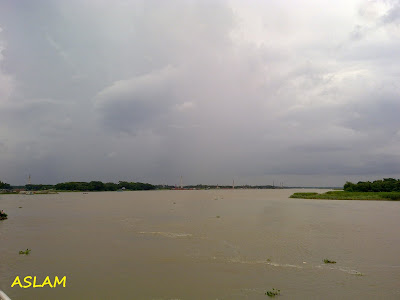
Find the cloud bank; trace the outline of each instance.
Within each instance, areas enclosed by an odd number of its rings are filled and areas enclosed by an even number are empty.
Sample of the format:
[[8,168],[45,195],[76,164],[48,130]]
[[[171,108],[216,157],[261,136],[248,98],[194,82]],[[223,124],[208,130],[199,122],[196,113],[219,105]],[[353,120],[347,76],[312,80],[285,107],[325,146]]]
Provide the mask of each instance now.
[[400,1],[340,1],[333,4],[327,1],[294,1],[290,3],[279,1],[182,1],[42,1],[31,2],[2,1],[0,12],[0,180],[14,184],[25,184],[29,173],[34,183],[54,183],[71,180],[140,181],[162,184],[177,184],[182,174],[185,184],[206,183],[229,184],[234,179],[237,184],[269,184],[282,182],[287,185],[324,186],[342,185],[347,180],[371,180],[385,176],[400,177],[399,65],[400,57]]

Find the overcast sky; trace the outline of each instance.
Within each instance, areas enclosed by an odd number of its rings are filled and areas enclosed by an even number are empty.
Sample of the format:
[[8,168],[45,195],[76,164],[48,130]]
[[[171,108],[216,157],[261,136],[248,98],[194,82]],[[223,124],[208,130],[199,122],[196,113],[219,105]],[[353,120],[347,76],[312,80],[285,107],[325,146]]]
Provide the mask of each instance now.
[[229,1],[205,0],[158,1],[148,0],[106,0],[30,1],[0,0],[0,180],[12,184],[26,184],[29,173],[33,183],[53,184],[66,181],[142,181],[157,184],[178,184],[182,174],[184,184],[231,184],[233,179],[239,184],[281,184],[296,186],[341,186],[347,181],[372,180],[384,177],[400,177],[400,1],[298,0]]

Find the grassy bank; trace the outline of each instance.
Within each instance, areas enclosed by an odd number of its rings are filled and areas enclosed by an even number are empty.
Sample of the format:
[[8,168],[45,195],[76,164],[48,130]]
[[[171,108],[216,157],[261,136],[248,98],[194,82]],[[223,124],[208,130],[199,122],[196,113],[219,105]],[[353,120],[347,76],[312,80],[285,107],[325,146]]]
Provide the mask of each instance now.
[[321,199],[342,200],[400,200],[400,192],[358,192],[336,191],[330,191],[322,194],[316,193],[295,193],[289,197],[291,198],[314,199]]

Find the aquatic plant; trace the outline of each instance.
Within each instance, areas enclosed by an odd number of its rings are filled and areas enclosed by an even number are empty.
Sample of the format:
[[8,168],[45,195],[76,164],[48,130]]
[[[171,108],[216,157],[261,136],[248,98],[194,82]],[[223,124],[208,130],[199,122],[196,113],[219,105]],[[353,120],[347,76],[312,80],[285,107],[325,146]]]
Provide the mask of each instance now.
[[274,297],[278,295],[280,295],[280,290],[278,289],[272,288],[272,290],[266,291],[265,294],[266,295],[270,297]]
[[0,214],[0,220],[4,220],[7,219],[8,215],[3,211],[1,209]]
[[331,260],[327,259],[325,259],[323,260],[325,264],[336,264],[336,261]]
[[218,216],[217,214],[216,218],[220,218],[219,214]]
[[19,251],[20,256],[21,255],[29,255],[29,254],[31,251],[31,249],[26,249],[25,251],[21,251],[23,250]]

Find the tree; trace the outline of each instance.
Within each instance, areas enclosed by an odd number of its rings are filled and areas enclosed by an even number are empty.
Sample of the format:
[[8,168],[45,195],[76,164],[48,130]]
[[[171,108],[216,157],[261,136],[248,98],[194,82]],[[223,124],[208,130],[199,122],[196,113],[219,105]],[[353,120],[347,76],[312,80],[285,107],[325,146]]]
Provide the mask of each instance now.
[[371,188],[373,192],[379,192],[383,191],[383,188],[384,184],[382,180],[378,180],[374,181],[371,185]]
[[356,184],[347,181],[344,186],[344,190],[347,191],[351,192],[354,191],[355,185]]
[[371,182],[367,181],[368,182],[360,182],[362,181],[358,182],[356,186],[355,187],[355,191],[363,192],[367,192],[371,191]]
[[372,182],[366,181],[368,182],[363,182],[361,181],[356,184],[349,182],[345,182],[347,183],[343,186],[345,191],[354,192],[392,192],[397,191],[395,192],[400,192],[400,180],[397,180],[393,178],[385,178],[382,180],[376,180],[371,183]]
[[93,191],[103,191],[105,190],[105,186],[103,182],[99,181],[91,181],[88,185],[88,190]]
[[108,191],[114,191],[118,190],[118,185],[114,183],[110,182],[106,183],[105,184],[105,190]]
[[1,180],[0,183],[0,189],[11,189],[11,188],[10,184],[2,182]]

